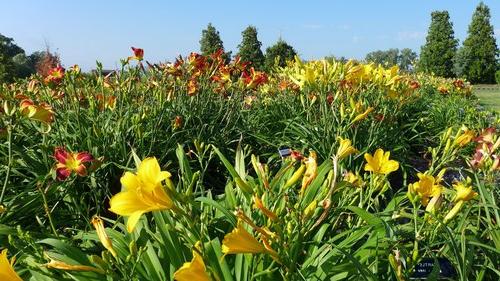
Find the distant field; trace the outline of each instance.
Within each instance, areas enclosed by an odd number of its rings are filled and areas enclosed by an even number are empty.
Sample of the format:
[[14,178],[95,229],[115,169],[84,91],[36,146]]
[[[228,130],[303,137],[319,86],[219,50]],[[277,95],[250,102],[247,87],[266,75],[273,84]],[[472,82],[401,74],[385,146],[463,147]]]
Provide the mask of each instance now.
[[479,99],[481,104],[490,109],[500,112],[500,86],[498,85],[474,85],[474,92]]

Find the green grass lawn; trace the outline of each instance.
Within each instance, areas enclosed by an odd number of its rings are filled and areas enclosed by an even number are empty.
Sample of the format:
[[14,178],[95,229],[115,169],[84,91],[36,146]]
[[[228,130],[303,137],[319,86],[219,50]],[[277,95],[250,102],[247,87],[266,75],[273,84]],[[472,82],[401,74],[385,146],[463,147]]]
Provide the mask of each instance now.
[[500,86],[498,85],[474,85],[474,92],[480,101],[480,103],[486,107],[486,108],[494,110],[500,112]]

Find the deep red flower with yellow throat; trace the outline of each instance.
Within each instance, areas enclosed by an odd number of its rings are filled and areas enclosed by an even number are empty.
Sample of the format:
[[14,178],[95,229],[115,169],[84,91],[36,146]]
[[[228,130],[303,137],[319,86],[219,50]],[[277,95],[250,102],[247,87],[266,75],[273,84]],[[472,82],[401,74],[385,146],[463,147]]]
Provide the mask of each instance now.
[[56,174],[58,180],[63,181],[70,176],[73,171],[78,175],[83,176],[87,175],[87,168],[86,163],[90,163],[94,160],[93,156],[87,152],[80,152],[76,153],[68,152],[65,148],[61,147],[57,147],[55,150],[54,157],[58,162],[56,165]]
[[128,60],[133,60],[142,61],[144,57],[144,50],[142,48],[138,48],[132,47],[131,48],[134,54],[134,56],[129,57]]

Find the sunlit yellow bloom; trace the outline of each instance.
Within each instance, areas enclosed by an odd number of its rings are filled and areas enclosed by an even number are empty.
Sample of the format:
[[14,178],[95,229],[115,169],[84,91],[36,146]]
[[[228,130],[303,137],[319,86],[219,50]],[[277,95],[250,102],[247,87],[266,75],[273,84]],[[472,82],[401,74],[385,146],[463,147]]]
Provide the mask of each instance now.
[[460,201],[468,201],[478,195],[478,193],[473,191],[472,187],[470,185],[470,179],[469,179],[465,182],[460,182],[453,184],[453,186],[456,190],[456,196],[454,200],[455,202]]
[[338,160],[340,160],[354,153],[356,153],[359,151],[353,147],[350,140],[348,139],[344,139],[340,137],[340,143],[336,156]]
[[173,202],[163,186],[162,181],[169,179],[171,175],[169,172],[161,170],[156,158],[152,157],[143,160],[138,168],[137,175],[127,171],[121,178],[121,183],[124,189],[123,191],[113,196],[110,201],[110,211],[123,216],[128,216],[127,227],[128,232],[132,232],[141,216],[147,212],[169,209],[173,208]]
[[206,267],[204,263],[203,259],[196,250],[192,250],[193,256],[191,262],[184,263],[182,267],[177,270],[174,274],[174,280],[181,281],[207,281],[211,280],[209,276],[206,271]]
[[365,166],[365,171],[370,171],[375,173],[380,174],[386,175],[399,169],[399,163],[394,160],[389,160],[390,155],[390,151],[384,152],[382,149],[378,148],[373,156],[367,153],[364,156],[367,163]]
[[12,258],[10,263],[7,257],[7,249],[3,249],[0,255],[0,280],[5,281],[22,281],[22,280],[13,269],[14,258]]
[[454,144],[460,146],[458,147],[463,147],[469,143],[474,139],[475,135],[474,131],[465,128],[462,130],[464,130],[462,134],[460,135],[455,139]]
[[99,239],[105,248],[116,258],[117,254],[113,247],[111,239],[110,239],[105,231],[104,225],[102,220],[98,216],[94,216],[91,222],[96,230]]
[[468,201],[477,196],[477,193],[472,190],[471,184],[471,180],[472,179],[468,178],[465,182],[461,182],[453,184],[453,185],[457,192],[454,200],[455,204],[454,206],[448,213],[445,217],[444,220],[445,224],[447,222],[456,216],[460,210],[464,202]]
[[414,183],[409,186],[410,192],[414,193],[421,197],[421,202],[425,207],[429,203],[429,199],[435,197],[440,196],[442,189],[437,180],[431,175],[427,175],[422,173],[417,174],[419,181]]
[[306,169],[303,177],[301,190],[302,194],[305,190],[314,179],[317,175],[317,164],[316,160],[317,156],[316,157],[316,152],[312,151],[311,150],[309,157],[305,160]]
[[254,202],[255,202],[254,206],[260,210],[263,214],[272,220],[275,221],[277,220],[277,215],[273,212],[264,206],[264,205],[261,199],[256,195],[254,195]]
[[353,123],[354,123],[361,120],[365,119],[368,115],[370,113],[375,109],[373,107],[369,107],[369,108],[365,110],[366,111],[356,116],[352,122]]
[[71,265],[64,262],[51,259],[50,262],[45,264],[46,267],[49,268],[64,270],[73,271],[92,271],[98,273],[104,274],[104,270],[95,267],[83,265]]
[[353,186],[358,187],[363,187],[364,185],[364,183],[362,179],[357,173],[355,174],[351,172],[347,172],[344,177],[344,180],[352,184]]
[[223,240],[222,247],[222,252],[225,254],[230,254],[249,253],[253,254],[264,253],[269,254],[275,259],[277,259],[277,253],[267,245],[267,247],[261,243],[246,230],[244,228],[241,222],[239,222],[237,227],[230,233],[225,236]]

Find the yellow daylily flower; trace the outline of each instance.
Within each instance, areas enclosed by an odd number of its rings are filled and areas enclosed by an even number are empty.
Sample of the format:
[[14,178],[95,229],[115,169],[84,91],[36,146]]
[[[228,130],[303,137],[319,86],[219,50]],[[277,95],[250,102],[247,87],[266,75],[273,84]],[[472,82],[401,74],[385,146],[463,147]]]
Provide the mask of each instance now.
[[367,117],[369,113],[371,113],[374,109],[373,107],[369,107],[369,108],[365,110],[366,111],[362,113],[357,115],[352,122],[353,123],[354,123],[361,120],[365,119]]
[[240,221],[236,228],[230,233],[225,235],[222,245],[222,251],[224,255],[229,254],[233,254],[248,253],[255,254],[262,253],[269,254],[274,258],[272,259],[278,260],[278,256],[276,252],[271,248],[267,245],[261,243],[244,228],[242,223]]
[[344,176],[344,180],[352,184],[353,186],[358,187],[363,187],[365,183],[364,183],[362,178],[357,173],[355,174],[351,172],[347,172]]
[[350,155],[358,152],[358,150],[353,147],[351,141],[348,139],[344,139],[340,137],[339,140],[340,140],[340,144],[338,149],[337,152],[336,156],[338,160],[344,159],[346,157]]
[[122,216],[128,216],[127,229],[130,233],[134,230],[136,225],[142,214],[153,211],[170,209],[175,205],[163,186],[162,181],[167,180],[172,176],[169,172],[161,170],[156,158],[151,157],[143,160],[138,168],[137,175],[127,171],[122,177],[120,181],[125,190],[113,196],[110,201],[110,211]]
[[314,179],[317,175],[317,164],[316,160],[317,156],[316,157],[316,152],[312,151],[311,151],[309,156],[305,162],[306,168],[303,178],[302,183],[301,192],[302,194],[305,190]]
[[462,201],[468,201],[478,195],[478,193],[474,191],[470,185],[471,180],[469,178],[468,180],[464,182],[460,182],[453,184],[453,186],[456,190],[457,191],[456,196],[454,200],[455,202]]
[[174,280],[181,281],[209,281],[211,280],[209,276],[206,271],[206,267],[202,257],[200,255],[196,250],[192,250],[193,256],[191,262],[187,262],[174,273]]
[[390,151],[384,152],[382,149],[378,148],[373,156],[367,153],[364,156],[367,163],[365,166],[365,171],[370,171],[375,173],[380,174],[386,175],[399,169],[399,163],[394,160],[389,160],[390,155]]
[[440,196],[442,188],[439,184],[438,180],[436,180],[432,175],[428,175],[421,173],[417,174],[419,181],[409,185],[410,192],[411,192],[420,196],[422,205],[427,206],[429,199]]
[[463,133],[457,137],[456,138],[454,141],[454,144],[460,146],[458,147],[463,147],[469,143],[474,139],[475,135],[474,131],[470,130],[465,127],[462,128],[463,132]]
[[62,261],[58,261],[50,258],[50,262],[45,264],[46,267],[49,268],[64,270],[71,271],[90,271],[98,273],[104,274],[104,270],[95,267],[83,265],[71,265],[66,263]]
[[13,264],[15,260],[13,257],[9,263],[9,261],[7,257],[7,249],[3,249],[0,255],[0,280],[5,281],[22,281],[22,280],[13,269]]
[[474,192],[471,186],[471,180],[472,179],[468,178],[465,182],[461,182],[453,184],[453,185],[457,192],[455,197],[454,202],[456,202],[453,208],[449,211],[447,215],[445,216],[444,221],[446,223],[458,214],[464,202],[468,201],[477,196],[477,192]]
[[102,220],[99,216],[94,216],[91,221],[91,222],[96,230],[99,239],[105,248],[116,258],[117,254],[113,247],[111,239],[110,239],[105,231],[104,225]]

